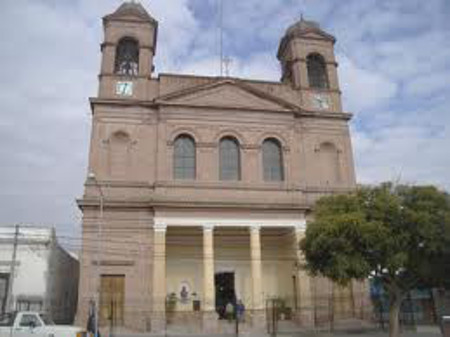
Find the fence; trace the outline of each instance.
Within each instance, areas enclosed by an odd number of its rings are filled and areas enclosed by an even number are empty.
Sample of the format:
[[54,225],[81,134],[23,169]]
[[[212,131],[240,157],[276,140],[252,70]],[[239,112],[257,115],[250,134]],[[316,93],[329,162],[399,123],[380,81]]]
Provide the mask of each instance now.
[[[373,294],[370,298],[366,292],[354,292],[348,293],[329,291],[309,298],[279,297],[266,297],[265,302],[264,323],[266,332],[272,336],[287,334],[307,330],[328,331],[373,328],[387,329],[389,318],[389,304],[387,295],[382,293]],[[440,317],[445,314],[449,315],[450,308],[447,303],[428,290],[411,292],[402,303],[400,314],[400,324],[405,329],[414,328],[418,325],[440,325]],[[201,331],[202,314],[201,309],[196,311],[194,303],[191,311],[173,311],[168,300],[166,311],[167,328],[169,332],[197,333]],[[233,303],[233,314],[218,321],[219,329],[223,335],[236,336],[250,330],[252,325],[251,310],[246,309],[240,320],[236,318],[236,303]],[[105,336],[111,336],[120,331],[124,320],[123,312],[118,308],[119,302],[112,301],[109,306],[110,310],[103,325],[109,329]],[[152,312],[125,307],[124,311],[138,320],[144,316],[150,319]],[[446,301],[450,303],[450,294],[447,293]],[[309,303],[310,307],[303,304]],[[146,330],[151,330],[149,325]]]

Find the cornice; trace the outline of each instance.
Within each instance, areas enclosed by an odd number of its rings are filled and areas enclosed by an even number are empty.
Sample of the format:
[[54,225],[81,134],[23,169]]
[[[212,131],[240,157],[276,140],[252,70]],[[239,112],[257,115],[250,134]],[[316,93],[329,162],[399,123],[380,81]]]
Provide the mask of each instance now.
[[297,89],[305,91],[310,91],[322,93],[336,93],[340,95],[342,94],[341,90],[340,89],[326,88],[313,88],[305,86],[301,86]]
[[[321,111],[315,111],[302,108],[292,111],[268,109],[254,109],[246,107],[230,107],[207,105],[196,105],[169,103],[165,103],[152,101],[133,99],[91,98],[89,99],[92,111],[94,111],[94,105],[112,105],[132,107],[135,106],[151,108],[156,109],[160,106],[165,106],[186,107],[194,109],[209,109],[241,111],[244,110],[246,111],[261,112],[284,113],[291,114],[298,117],[314,117],[349,120],[352,118],[353,114],[347,112]],[[328,89],[326,91],[328,92],[333,91]]]
[[[291,59],[286,62],[289,64],[294,64],[298,62],[301,62],[306,63],[307,61],[307,59],[302,57],[297,57],[292,59]],[[333,66],[337,67],[340,65],[335,61],[329,61],[325,60],[325,64],[329,65],[333,65]]]
[[[104,48],[107,47],[114,47],[114,49],[117,45],[118,44],[113,42],[107,41],[100,43],[100,49],[102,52]],[[150,50],[153,54],[155,53],[155,49],[154,47],[150,45],[140,44],[139,47],[139,49],[146,49]]]
[[135,99],[129,98],[131,99],[122,99],[104,98],[91,97],[89,100],[91,107],[92,113],[94,110],[94,106],[97,105],[111,105],[131,107],[139,106],[140,107],[155,108],[158,106],[152,101]]
[[304,109],[296,113],[296,117],[312,117],[319,118],[334,119],[338,119],[348,121],[353,117],[353,113],[344,112],[322,111],[314,111]]
[[[178,208],[219,208],[258,209],[274,209],[278,210],[282,209],[287,210],[298,209],[302,210],[310,208],[310,205],[295,203],[280,203],[276,204],[268,202],[228,201],[195,200],[171,199],[155,198],[155,199],[145,201],[133,200],[124,200],[120,201],[116,200],[104,200],[103,207],[109,209],[113,208],[120,209],[147,209],[159,206]],[[100,204],[98,198],[85,198],[77,200],[78,207],[82,210],[89,208],[98,208]]]
[[[126,209],[130,210],[137,209],[142,209],[147,210],[155,207],[178,208],[206,208],[237,209],[260,209],[283,210],[310,210],[313,205],[308,202],[282,202],[276,203],[257,200],[253,201],[245,200],[212,200],[207,198],[195,200],[179,198],[167,197],[160,195],[151,195],[153,196],[131,199],[112,199],[104,198],[102,207],[110,209]],[[304,192],[303,201],[316,194],[327,194],[348,193],[354,191],[355,187],[316,187],[289,188],[290,191]],[[98,197],[85,197],[77,200],[78,207],[82,210],[93,208],[97,209],[100,205],[100,201]],[[175,188],[179,188],[182,186],[171,186]],[[251,188],[255,191],[258,188]],[[276,188],[271,191],[277,190]]]
[[138,79],[150,80],[154,79],[150,76],[152,75],[138,75],[140,74],[134,75],[125,75],[107,72],[102,73],[98,74],[98,78],[101,79],[103,78],[101,77],[113,77],[119,79],[117,80],[132,81]]

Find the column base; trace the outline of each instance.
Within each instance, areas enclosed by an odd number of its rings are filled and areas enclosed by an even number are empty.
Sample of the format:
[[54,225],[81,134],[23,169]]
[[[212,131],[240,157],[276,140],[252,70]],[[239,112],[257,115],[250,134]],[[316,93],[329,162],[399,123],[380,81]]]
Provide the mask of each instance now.
[[202,332],[205,333],[212,334],[217,333],[218,329],[218,315],[216,311],[205,311],[203,312],[202,313]]
[[308,309],[304,308],[305,309],[299,309],[295,314],[295,319],[298,324],[302,327],[307,329],[310,328],[314,328],[315,324],[314,316],[314,312],[312,309]]
[[248,314],[249,314],[251,322],[251,332],[254,333],[265,333],[267,329],[266,314],[265,310],[263,309],[260,309],[256,310],[249,310]]
[[166,332],[166,317],[165,312],[153,312],[150,320],[151,326],[151,332],[154,334],[165,334]]

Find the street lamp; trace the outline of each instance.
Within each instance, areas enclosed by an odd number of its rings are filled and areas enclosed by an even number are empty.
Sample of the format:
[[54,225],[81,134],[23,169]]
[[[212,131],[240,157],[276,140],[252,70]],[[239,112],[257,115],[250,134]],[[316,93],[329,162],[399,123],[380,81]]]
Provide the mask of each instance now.
[[97,228],[98,228],[97,247],[97,275],[98,279],[97,280],[97,294],[95,304],[96,302],[95,309],[95,337],[99,336],[98,331],[99,333],[99,317],[100,303],[101,273],[100,266],[101,262],[102,242],[102,233],[103,217],[104,201],[104,197],[103,192],[101,186],[96,178],[95,173],[89,171],[88,175],[88,179],[94,182],[99,191],[99,200],[100,204],[99,211],[99,220]]

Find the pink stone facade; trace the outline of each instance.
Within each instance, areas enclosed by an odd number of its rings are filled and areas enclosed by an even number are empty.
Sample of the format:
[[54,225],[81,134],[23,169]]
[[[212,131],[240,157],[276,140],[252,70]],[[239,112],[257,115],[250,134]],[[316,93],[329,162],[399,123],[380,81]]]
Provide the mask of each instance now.
[[[249,329],[258,328],[257,317],[264,316],[264,300],[269,291],[276,295],[279,288],[263,280],[275,276],[269,272],[270,250],[263,245],[270,241],[272,233],[287,233],[290,260],[283,260],[287,280],[296,275],[292,292],[292,306],[300,326],[314,326],[318,314],[314,307],[314,293],[329,291],[325,288],[319,289],[298,266],[301,259],[296,249],[316,200],[325,194],[347,192],[355,187],[355,174],[348,123],[352,115],[343,111],[334,55],[334,38],[312,23],[302,21],[291,27],[282,38],[278,54],[282,70],[280,83],[221,77],[206,77],[170,74],[152,75],[153,58],[157,56],[157,23],[139,4],[125,3],[114,13],[104,18],[104,38],[98,96],[90,99],[92,111],[92,128],[88,170],[95,174],[95,179],[87,179],[84,194],[78,202],[83,214],[83,244],[79,298],[78,321],[85,324],[89,301],[97,298],[99,275],[123,275],[125,279],[123,317],[120,330],[160,332],[168,329],[169,320],[165,307],[172,280],[184,280],[180,267],[175,267],[178,252],[175,247],[180,241],[189,248],[189,236],[198,237],[197,257],[198,274],[186,279],[198,293],[202,310],[192,313],[180,304],[178,310],[189,320],[197,322],[201,331],[216,331],[219,327],[214,321],[214,271],[220,268],[221,248],[213,246],[228,234],[248,238],[247,248],[242,247],[249,269],[240,282],[248,297]],[[195,142],[195,179],[179,180],[174,178],[174,143],[179,135],[189,135]],[[240,181],[221,181],[219,177],[219,142],[225,136],[231,136],[239,142],[240,164]],[[117,45],[122,37],[133,37],[139,44],[139,72],[133,76],[116,74],[115,65]],[[262,143],[269,138],[281,143],[283,181],[264,181]],[[328,88],[311,88],[308,82],[307,57],[312,53],[319,53],[325,61]],[[352,309],[350,316],[361,317],[365,299],[347,290]],[[124,95],[119,82],[131,84],[131,90]],[[355,285],[361,295],[367,290],[359,284]],[[307,304],[301,304],[306,293],[311,299]],[[175,240],[178,232],[189,233]],[[210,236],[207,226],[212,226],[214,233]]]

